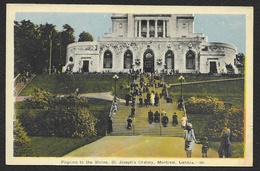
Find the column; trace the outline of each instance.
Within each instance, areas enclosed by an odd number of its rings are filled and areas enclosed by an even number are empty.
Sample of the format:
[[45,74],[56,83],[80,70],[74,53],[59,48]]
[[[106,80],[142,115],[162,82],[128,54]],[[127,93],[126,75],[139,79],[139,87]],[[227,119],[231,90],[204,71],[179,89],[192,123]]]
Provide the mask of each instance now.
[[141,32],[141,20],[139,20],[139,37],[142,37]]
[[155,38],[159,37],[158,36],[157,24],[157,20],[155,20]]
[[163,39],[165,36],[165,20],[163,20]]
[[149,20],[147,20],[147,32],[146,36],[147,38],[150,37],[149,32]]
[[134,31],[135,33],[135,37],[137,37],[138,30],[137,25],[137,20],[135,20],[135,27]]
[[169,20],[167,20],[166,23],[166,38],[168,36],[169,38],[169,32],[168,34],[169,30]]

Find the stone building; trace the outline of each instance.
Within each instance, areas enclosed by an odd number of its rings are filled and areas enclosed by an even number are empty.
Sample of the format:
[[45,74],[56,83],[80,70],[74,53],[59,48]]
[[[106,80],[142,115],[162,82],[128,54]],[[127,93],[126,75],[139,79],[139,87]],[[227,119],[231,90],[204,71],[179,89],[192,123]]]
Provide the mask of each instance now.
[[176,72],[183,73],[225,73],[229,72],[234,73],[239,73],[234,63],[237,51],[235,46],[230,44],[218,42],[208,42],[207,37],[202,33],[194,33],[194,15],[190,14],[128,14],[116,14],[112,14],[112,32],[106,34],[94,42],[78,42],[67,45],[67,62],[66,69],[68,67],[74,72],[128,72],[132,69],[144,72],[154,72],[159,73],[163,72],[172,73]]

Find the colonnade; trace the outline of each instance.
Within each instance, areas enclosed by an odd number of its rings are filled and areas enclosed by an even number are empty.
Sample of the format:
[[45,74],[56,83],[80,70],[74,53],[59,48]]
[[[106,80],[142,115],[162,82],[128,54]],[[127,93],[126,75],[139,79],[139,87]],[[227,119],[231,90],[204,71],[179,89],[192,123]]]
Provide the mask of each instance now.
[[[142,19],[138,20],[139,19],[135,20],[135,37],[155,37],[155,38],[160,37],[165,37],[167,36],[167,32],[168,20],[146,20]],[[143,24],[144,25],[146,25],[146,27],[145,31],[142,31],[142,29],[142,23],[146,22],[146,24]],[[149,23],[154,22],[154,30],[150,29],[153,28],[149,26],[152,25]],[[142,32],[146,32],[146,35],[143,36],[142,33]],[[162,22],[162,26],[158,24],[160,22]],[[155,34],[150,34],[151,31],[155,32],[153,33]],[[158,29],[159,27],[163,29],[159,30]],[[162,33],[162,35],[157,34],[159,33]]]

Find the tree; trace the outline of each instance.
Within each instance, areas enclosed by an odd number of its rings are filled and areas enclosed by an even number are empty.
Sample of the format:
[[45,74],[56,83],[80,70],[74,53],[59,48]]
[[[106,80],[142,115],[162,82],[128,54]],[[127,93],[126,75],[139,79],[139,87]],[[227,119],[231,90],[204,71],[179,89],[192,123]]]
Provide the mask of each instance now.
[[244,67],[244,65],[245,55],[242,53],[238,53],[236,56],[236,66],[239,67]]
[[14,124],[14,156],[18,157],[19,156],[30,156],[32,153],[31,145],[31,141],[27,134],[24,130],[24,129],[21,125],[21,124],[18,119],[15,119]]
[[[15,21],[14,24],[14,71],[15,76],[19,73],[23,73],[28,71],[32,72],[28,70],[30,69],[34,70],[38,66],[35,66],[36,54],[37,56],[38,50],[37,46],[39,43],[37,36],[37,29],[35,25],[29,20],[23,20],[20,22]],[[28,66],[32,66],[32,68],[28,68]]]
[[61,68],[64,64],[65,66],[66,60],[66,56],[67,46],[72,43],[75,42],[74,30],[70,25],[66,24],[64,25],[63,26],[63,31],[59,34],[61,34],[60,37],[60,62]]
[[89,41],[93,41],[94,40],[92,35],[90,33],[83,31],[84,32],[80,33],[79,37],[78,42]]
[[58,32],[55,25],[47,23],[44,24],[40,24],[38,28],[39,34],[39,38],[41,43],[39,48],[41,53],[37,58],[37,68],[39,73],[43,72],[43,70],[48,71],[48,69],[52,68],[56,63],[54,62],[56,58],[58,58],[59,57],[55,54],[58,54],[57,50],[55,51],[54,47],[57,47],[57,42],[59,42],[59,39]]
[[57,69],[61,70],[62,65],[64,65],[66,60],[66,49],[68,44],[75,42],[74,29],[67,24],[66,23],[63,27],[64,30],[62,32],[58,32],[55,25],[47,23],[38,25],[36,25],[29,20],[23,20],[20,22],[14,21],[14,48],[15,76],[20,73],[27,72],[27,71],[40,74],[44,72],[47,72],[51,65],[51,69],[53,66]]

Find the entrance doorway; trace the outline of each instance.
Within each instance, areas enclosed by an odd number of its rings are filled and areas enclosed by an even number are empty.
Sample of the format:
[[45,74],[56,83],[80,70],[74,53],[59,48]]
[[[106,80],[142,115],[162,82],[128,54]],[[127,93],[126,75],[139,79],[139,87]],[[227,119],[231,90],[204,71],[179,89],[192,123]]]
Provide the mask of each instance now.
[[210,73],[217,73],[217,67],[216,62],[210,62]]
[[89,61],[83,61],[83,65],[82,72],[84,73],[85,72],[89,72]]
[[148,49],[144,54],[143,70],[145,72],[154,72],[154,55],[152,51],[153,50]]

